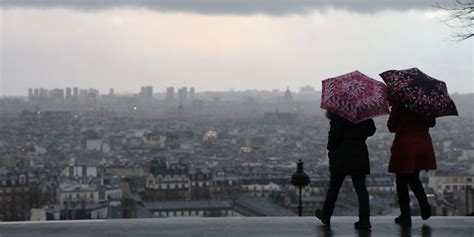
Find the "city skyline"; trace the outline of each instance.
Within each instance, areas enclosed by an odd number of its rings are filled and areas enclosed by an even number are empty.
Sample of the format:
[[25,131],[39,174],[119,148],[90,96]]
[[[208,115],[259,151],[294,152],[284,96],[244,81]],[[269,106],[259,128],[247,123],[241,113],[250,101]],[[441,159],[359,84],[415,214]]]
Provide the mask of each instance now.
[[[63,96],[66,100],[67,96],[67,90],[70,89],[78,88],[78,90],[83,90],[88,91],[93,90],[99,93],[97,95],[111,95],[109,94],[125,96],[137,95],[141,93],[141,87],[149,87],[153,88],[152,96],[159,95],[166,95],[168,89],[174,89],[173,93],[177,93],[179,89],[183,89],[183,88],[196,90],[195,91],[196,94],[203,93],[232,93],[261,92],[280,93],[283,95],[287,90],[294,94],[312,92],[317,93],[321,93],[321,90],[317,90],[313,87],[309,85],[303,85],[292,88],[289,86],[282,88],[268,88],[260,89],[252,88],[237,90],[233,88],[229,88],[226,90],[197,90],[196,87],[183,86],[173,87],[175,86],[170,86],[163,88],[158,89],[149,85],[144,86],[139,86],[133,89],[135,90],[123,91],[118,91],[112,87],[106,88],[102,90],[90,87],[67,86],[63,88],[54,87],[46,88],[42,87],[36,88],[26,88],[25,89],[24,93],[17,95],[12,95],[0,96],[0,98],[17,97],[28,97],[30,89],[31,89],[33,94],[35,89],[37,89],[39,94],[39,90],[45,90],[49,97],[50,93],[58,90],[62,90],[64,94]],[[462,93],[454,92],[449,95],[469,95],[474,93],[473,92]]]

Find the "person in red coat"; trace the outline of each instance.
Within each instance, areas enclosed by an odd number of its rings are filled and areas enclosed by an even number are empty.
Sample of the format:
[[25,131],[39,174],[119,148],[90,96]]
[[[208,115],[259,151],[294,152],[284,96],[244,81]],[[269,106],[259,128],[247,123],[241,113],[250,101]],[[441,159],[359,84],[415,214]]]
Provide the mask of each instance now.
[[387,125],[390,132],[395,133],[395,137],[391,149],[391,154],[388,171],[392,173],[396,173],[396,186],[399,206],[400,206],[401,215],[394,220],[396,224],[411,225],[411,219],[410,204],[408,189],[408,185],[416,197],[420,206],[422,219],[425,220],[431,216],[431,208],[419,177],[420,170],[432,170],[436,169],[436,161],[433,147],[431,137],[429,133],[429,128],[435,126],[436,122],[434,118],[426,118],[418,115],[405,109],[399,105],[393,103],[390,113]]

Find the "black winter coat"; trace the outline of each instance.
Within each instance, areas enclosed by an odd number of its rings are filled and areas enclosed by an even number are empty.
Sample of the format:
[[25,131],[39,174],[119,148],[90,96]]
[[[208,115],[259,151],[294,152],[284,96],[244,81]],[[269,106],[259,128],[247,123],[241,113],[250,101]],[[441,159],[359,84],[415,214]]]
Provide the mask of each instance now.
[[328,155],[329,157],[330,172],[345,174],[349,175],[356,174],[369,174],[370,172],[369,156],[366,143],[367,137],[374,135],[376,128],[373,120],[371,119],[355,124],[337,115],[333,115],[330,122],[330,127],[327,148],[329,151]]

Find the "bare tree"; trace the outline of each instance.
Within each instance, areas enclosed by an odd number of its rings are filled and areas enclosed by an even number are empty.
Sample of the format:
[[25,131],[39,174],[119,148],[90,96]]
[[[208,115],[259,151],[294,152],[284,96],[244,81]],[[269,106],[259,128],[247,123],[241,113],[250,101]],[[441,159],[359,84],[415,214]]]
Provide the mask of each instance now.
[[465,40],[474,36],[474,0],[457,0],[451,5],[446,5],[436,4],[436,7],[448,11],[448,17],[443,20],[449,27],[457,29],[452,35],[455,41],[461,41]]

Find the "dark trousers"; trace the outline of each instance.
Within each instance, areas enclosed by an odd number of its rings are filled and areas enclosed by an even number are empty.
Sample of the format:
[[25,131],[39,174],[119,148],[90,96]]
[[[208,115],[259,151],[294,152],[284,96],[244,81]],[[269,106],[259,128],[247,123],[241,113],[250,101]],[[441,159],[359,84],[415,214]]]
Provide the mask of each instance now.
[[[323,209],[323,213],[327,216],[332,216],[339,190],[345,178],[346,174],[339,174],[332,171],[330,178],[329,188],[327,191],[326,199],[324,203]],[[368,192],[366,187],[366,183],[365,174],[359,175],[351,175],[352,180],[354,188],[357,194],[359,205],[359,210],[364,210],[368,213],[369,207],[369,197]]]
[[420,171],[417,171],[411,174],[396,174],[396,185],[399,207],[400,205],[401,214],[407,216],[411,215],[410,210],[410,204],[409,206],[410,201],[409,197],[408,186],[409,186],[417,199],[420,207],[422,208],[428,206],[429,204],[421,182],[419,176]]

